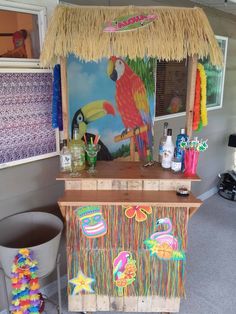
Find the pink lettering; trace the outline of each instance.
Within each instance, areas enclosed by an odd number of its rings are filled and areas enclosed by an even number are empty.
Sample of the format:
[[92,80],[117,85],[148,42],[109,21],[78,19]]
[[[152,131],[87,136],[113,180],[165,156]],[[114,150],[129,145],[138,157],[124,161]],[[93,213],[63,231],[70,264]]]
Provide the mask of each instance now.
[[143,20],[147,18],[147,16],[145,15],[140,15],[140,20]]
[[127,22],[128,22],[128,25],[136,23],[135,22],[135,18],[133,17],[131,18],[129,18]]

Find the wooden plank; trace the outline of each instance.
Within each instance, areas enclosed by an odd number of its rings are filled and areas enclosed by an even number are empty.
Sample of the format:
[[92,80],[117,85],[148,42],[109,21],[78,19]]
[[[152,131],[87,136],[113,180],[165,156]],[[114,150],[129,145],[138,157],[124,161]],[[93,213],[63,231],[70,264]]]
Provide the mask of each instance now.
[[138,297],[132,296],[130,296],[126,297],[126,296],[122,299],[124,299],[124,312],[137,312],[138,310]]
[[109,311],[110,309],[110,303],[109,296],[103,295],[105,296],[99,295],[97,295],[97,311]]
[[69,122],[68,111],[68,96],[67,77],[67,60],[65,57],[61,57],[60,59],[61,71],[61,84],[62,102],[62,109],[63,127],[63,133],[64,139],[70,140],[69,139],[69,130],[68,126]]
[[189,218],[190,218],[196,213],[199,208],[197,207],[193,208],[195,207],[190,207],[189,210]]
[[149,190],[156,191],[160,190],[160,180],[154,180],[156,181],[152,180],[148,181],[149,180],[144,180],[143,183],[143,190]]
[[[145,313],[152,312],[179,312],[180,302],[180,298],[167,298],[156,296],[137,297],[131,296],[120,298],[122,297],[112,297],[96,295],[68,295],[68,310],[73,312],[92,311],[90,312],[101,311],[106,311],[117,312],[121,311],[126,312],[141,312]],[[94,310],[95,306],[94,305],[94,298],[96,298],[96,310]]]
[[87,204],[94,205],[106,205],[125,204],[127,205],[134,204],[168,206],[172,206],[177,207],[181,206],[192,207],[198,207],[203,203],[191,194],[187,197],[183,197],[176,195],[176,191],[126,191],[122,190],[118,191],[110,190],[97,190],[91,191],[67,190],[62,198],[59,199],[59,205],[62,206],[68,205],[69,206],[74,206]]
[[139,296],[138,299],[138,312],[148,312],[152,311],[152,296]]
[[128,186],[127,181],[125,180],[112,180],[112,190],[127,190]]
[[65,190],[80,190],[82,188],[82,184],[80,183],[83,181],[65,181]]
[[200,178],[196,175],[186,178],[182,172],[176,174],[171,171],[164,170],[157,162],[153,166],[143,167],[143,162],[134,162],[128,161],[124,162],[120,161],[98,161],[96,167],[97,172],[92,175],[92,176],[88,174],[86,170],[80,172],[81,176],[76,178],[71,178],[70,174],[66,174],[60,173],[57,179],[58,180],[78,181],[89,180],[93,181],[98,179],[103,180],[103,179],[120,180],[150,180],[174,180],[178,181],[185,180],[196,181],[200,181]]
[[95,180],[85,180],[81,181],[81,190],[97,190],[97,181]]
[[143,184],[142,180],[129,180],[128,183],[128,190],[142,190],[143,188]]
[[82,295],[68,295],[68,310],[74,312],[78,311],[81,312],[83,311],[83,300]]
[[157,296],[153,296],[152,299],[152,310],[151,312],[171,312],[179,312],[180,304],[180,298],[166,298]]
[[195,90],[196,78],[197,68],[197,64],[198,60],[196,55],[192,56],[194,57],[189,57],[188,62],[188,73],[187,86],[186,105],[186,128],[187,134],[190,138],[192,136],[192,132],[193,112],[194,106]]
[[58,204],[60,208],[61,213],[64,218],[66,217],[66,210],[67,206],[63,205],[60,205],[58,202]]
[[124,302],[123,297],[116,297],[110,296],[110,310],[111,312],[115,312],[119,311],[123,312],[124,308]]
[[191,188],[191,181],[189,180],[183,180],[179,181],[173,180],[164,180],[160,181],[160,190],[163,191],[169,191],[173,190],[175,191],[180,187],[186,187],[190,192]]
[[97,298],[95,294],[85,294],[87,295],[83,295],[83,310],[87,312],[87,311],[96,312],[97,310]]
[[112,188],[112,180],[99,180],[98,178],[97,183],[97,189],[100,190],[111,190]]

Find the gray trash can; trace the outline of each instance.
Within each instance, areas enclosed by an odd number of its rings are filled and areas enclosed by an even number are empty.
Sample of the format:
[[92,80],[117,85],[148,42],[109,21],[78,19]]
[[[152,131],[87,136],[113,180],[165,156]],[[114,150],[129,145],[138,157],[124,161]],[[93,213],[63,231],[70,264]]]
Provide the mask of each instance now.
[[60,240],[63,228],[63,223],[57,216],[43,212],[26,212],[6,217],[0,221],[0,262],[5,273],[9,278],[11,275],[11,268],[14,259],[20,248],[28,248],[32,250],[34,254],[34,258],[38,261],[38,269],[37,273],[39,278],[46,276],[54,269],[56,261]]

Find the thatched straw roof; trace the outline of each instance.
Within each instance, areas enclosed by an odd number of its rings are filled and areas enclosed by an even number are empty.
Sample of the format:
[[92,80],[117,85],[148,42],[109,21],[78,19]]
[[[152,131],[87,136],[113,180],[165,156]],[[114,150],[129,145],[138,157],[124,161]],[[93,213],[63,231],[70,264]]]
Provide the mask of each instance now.
[[[137,7],[133,6],[119,7],[103,6],[99,7],[79,6],[74,7],[72,6],[58,5],[49,24],[41,56],[41,62],[42,66],[48,66],[52,65],[56,62],[58,57],[64,57],[71,53],[86,61],[98,60],[104,57],[110,57],[111,55],[128,56],[132,58],[148,56],[164,60],[181,60],[196,53],[200,58],[209,56],[213,65],[222,65],[222,55],[210,25],[206,16],[202,9],[198,8],[158,7]],[[103,24],[120,16],[139,13],[150,14],[155,14],[159,17],[147,26],[136,30],[123,33],[103,33]]]

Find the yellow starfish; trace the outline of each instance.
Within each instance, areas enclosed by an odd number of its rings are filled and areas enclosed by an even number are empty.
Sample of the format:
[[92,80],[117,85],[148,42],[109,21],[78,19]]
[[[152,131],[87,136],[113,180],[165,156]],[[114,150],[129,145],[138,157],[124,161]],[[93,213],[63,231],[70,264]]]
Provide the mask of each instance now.
[[73,292],[73,294],[76,294],[82,291],[85,291],[93,293],[95,291],[91,288],[91,284],[95,281],[93,278],[87,277],[84,275],[82,271],[79,271],[76,277],[68,281],[71,283],[74,285],[75,285]]

